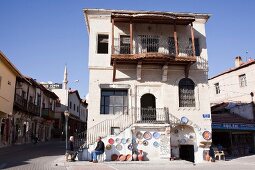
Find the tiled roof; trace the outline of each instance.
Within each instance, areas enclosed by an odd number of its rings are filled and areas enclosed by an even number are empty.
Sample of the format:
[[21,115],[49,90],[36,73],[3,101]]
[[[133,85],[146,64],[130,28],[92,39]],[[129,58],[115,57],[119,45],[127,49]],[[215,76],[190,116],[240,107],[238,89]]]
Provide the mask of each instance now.
[[249,61],[240,65],[239,67],[231,68],[230,69],[219,74],[208,79],[211,80],[222,75],[235,71],[249,66],[253,64],[255,64],[255,60],[254,59],[250,59]]

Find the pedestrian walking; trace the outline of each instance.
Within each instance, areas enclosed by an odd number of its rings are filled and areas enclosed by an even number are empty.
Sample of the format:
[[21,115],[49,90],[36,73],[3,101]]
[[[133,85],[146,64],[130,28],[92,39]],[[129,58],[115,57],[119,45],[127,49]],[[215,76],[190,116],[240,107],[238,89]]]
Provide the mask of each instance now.
[[209,155],[211,159],[211,162],[215,162],[215,155],[214,150],[212,146],[210,146]]
[[68,161],[69,154],[70,156],[71,154],[71,161],[75,161],[75,154],[76,154],[74,150],[74,137],[72,136],[70,136],[67,147],[66,153],[65,157],[66,155],[66,161]]

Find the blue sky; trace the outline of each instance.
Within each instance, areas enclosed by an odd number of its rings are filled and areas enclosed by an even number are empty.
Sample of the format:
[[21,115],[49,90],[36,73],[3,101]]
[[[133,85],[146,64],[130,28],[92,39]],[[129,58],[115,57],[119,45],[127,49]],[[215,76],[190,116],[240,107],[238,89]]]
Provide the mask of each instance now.
[[[69,75],[69,86],[80,91],[81,97],[84,97],[88,91],[88,70],[87,66],[88,52],[88,36],[82,11],[83,8],[129,9],[138,10],[151,10],[181,12],[194,12],[211,13],[212,15],[207,24],[206,28],[208,53],[209,57],[209,76],[215,75],[233,66],[235,56],[241,55],[241,56],[254,58],[255,54],[254,41],[255,43],[255,24],[254,20],[255,12],[255,1],[247,0],[232,0],[227,2],[219,0],[127,0],[33,0],[0,0],[0,50],[4,52],[8,58],[12,61],[23,74],[30,76],[40,81],[45,81],[62,82],[64,66],[67,63]],[[79,83],[73,82],[79,78]],[[248,49],[248,54],[245,53]]]

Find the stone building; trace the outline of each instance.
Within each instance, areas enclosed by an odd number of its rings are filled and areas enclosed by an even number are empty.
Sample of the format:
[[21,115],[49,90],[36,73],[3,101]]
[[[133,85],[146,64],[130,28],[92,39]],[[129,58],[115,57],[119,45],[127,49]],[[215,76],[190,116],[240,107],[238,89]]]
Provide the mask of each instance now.
[[93,145],[97,136],[103,136],[106,146],[105,160],[110,160],[113,154],[131,154],[143,150],[146,160],[154,160],[174,158],[178,158],[201,163],[211,141],[211,130],[210,107],[208,93],[208,73],[205,25],[210,16],[209,14],[164,12],[150,11],[109,10],[99,9],[84,9],[84,15],[89,38],[89,73],[88,126],[87,143]]

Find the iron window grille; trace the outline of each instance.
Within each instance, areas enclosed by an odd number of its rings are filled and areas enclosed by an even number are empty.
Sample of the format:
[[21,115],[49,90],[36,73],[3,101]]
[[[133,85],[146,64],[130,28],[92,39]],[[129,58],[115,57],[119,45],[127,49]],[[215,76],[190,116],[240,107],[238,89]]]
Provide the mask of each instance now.
[[185,79],[180,80],[179,85],[179,107],[195,107],[195,100],[194,87],[195,87],[194,83],[191,79],[187,78],[183,78]]

